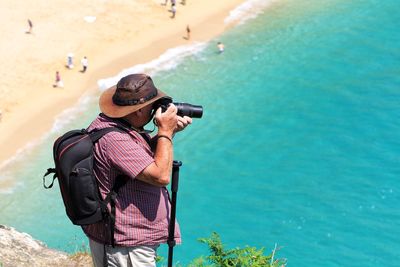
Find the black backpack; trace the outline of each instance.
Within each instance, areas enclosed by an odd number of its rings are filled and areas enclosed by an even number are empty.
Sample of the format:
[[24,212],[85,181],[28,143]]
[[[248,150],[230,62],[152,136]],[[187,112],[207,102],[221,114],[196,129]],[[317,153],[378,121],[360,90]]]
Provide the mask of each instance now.
[[[52,188],[55,179],[58,178],[61,193],[67,215],[74,225],[87,225],[96,223],[107,219],[109,221],[111,236],[111,242],[114,247],[115,204],[115,202],[119,189],[128,182],[128,177],[122,175],[117,177],[115,183],[107,197],[103,200],[100,194],[96,179],[93,173],[94,150],[94,144],[103,136],[112,131],[127,132],[119,128],[112,127],[102,129],[89,132],[84,129],[80,130],[73,130],[66,133],[57,139],[53,146],[53,155],[55,164],[55,168],[49,168],[43,177],[43,186],[47,189]],[[54,173],[52,182],[47,187],[45,176]],[[107,206],[109,202],[111,207],[111,212],[108,211]]]

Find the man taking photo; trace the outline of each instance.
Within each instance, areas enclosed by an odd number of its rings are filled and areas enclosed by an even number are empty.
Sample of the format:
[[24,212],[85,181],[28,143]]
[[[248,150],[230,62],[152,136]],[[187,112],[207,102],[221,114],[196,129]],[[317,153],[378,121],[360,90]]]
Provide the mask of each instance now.
[[[177,107],[171,103],[164,112],[160,108],[154,110],[154,102],[169,96],[157,89],[149,76],[144,74],[133,74],[122,78],[116,85],[103,92],[99,101],[101,113],[89,126],[88,131],[96,130],[110,127],[117,127],[123,130],[110,132],[105,135],[95,144],[94,155],[94,171],[99,187],[100,194],[104,199],[111,190],[116,181],[122,177],[127,180],[126,184],[119,189],[115,202],[115,223],[113,237],[110,233],[110,222],[104,221],[82,227],[89,240],[93,260],[95,267],[112,266],[156,266],[156,251],[160,244],[167,242],[170,206],[168,190],[164,187],[170,183],[173,159],[173,144],[172,139],[175,133],[184,129],[193,122],[190,117],[177,115]],[[144,127],[154,118],[158,133],[152,139]],[[179,225],[175,229],[175,239],[176,243],[181,243]],[[116,246],[111,246],[112,238]]]

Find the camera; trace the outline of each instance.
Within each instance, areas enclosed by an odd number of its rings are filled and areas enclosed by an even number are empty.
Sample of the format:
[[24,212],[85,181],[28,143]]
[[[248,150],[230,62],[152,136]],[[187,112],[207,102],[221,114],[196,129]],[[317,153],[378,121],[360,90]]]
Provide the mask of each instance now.
[[164,112],[172,102],[177,108],[177,115],[182,116],[187,116],[193,118],[201,118],[203,114],[203,107],[199,105],[194,105],[186,103],[181,103],[173,102],[172,98],[166,97],[165,97],[158,100],[154,103],[153,107],[155,111],[160,107],[161,107],[163,113]]

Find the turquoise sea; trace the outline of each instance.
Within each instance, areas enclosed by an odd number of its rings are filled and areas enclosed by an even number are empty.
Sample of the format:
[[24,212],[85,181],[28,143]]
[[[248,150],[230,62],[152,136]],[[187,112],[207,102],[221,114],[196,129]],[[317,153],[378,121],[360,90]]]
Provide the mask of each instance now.
[[[204,117],[195,121],[192,126],[175,137],[175,158],[183,162],[180,174],[177,214],[183,234],[183,245],[175,247],[174,259],[184,265],[208,249],[196,239],[210,236],[213,231],[218,232],[227,248],[248,246],[264,247],[267,254],[278,244],[277,257],[288,258],[288,266],[300,267],[317,266],[331,267],[336,266],[399,266],[400,254],[400,2],[396,0],[279,0],[275,1],[249,1],[231,14],[226,21],[234,26],[222,35],[210,41],[171,49],[158,59],[143,65],[133,67],[99,81],[99,92],[129,72],[145,71],[153,76],[156,84],[178,101],[204,105]],[[51,131],[38,144],[33,144],[3,166],[0,173],[0,181],[9,186],[0,189],[0,222],[30,234],[53,248],[74,252],[86,244],[86,240],[78,227],[71,225],[64,212],[58,189],[43,190],[42,176],[46,168],[52,166],[51,151],[54,138],[69,129],[85,127],[98,114],[97,95],[85,95],[78,104],[60,115]],[[219,40],[225,44],[226,51],[219,55],[215,46]],[[161,248],[161,253],[166,257],[167,246]]]

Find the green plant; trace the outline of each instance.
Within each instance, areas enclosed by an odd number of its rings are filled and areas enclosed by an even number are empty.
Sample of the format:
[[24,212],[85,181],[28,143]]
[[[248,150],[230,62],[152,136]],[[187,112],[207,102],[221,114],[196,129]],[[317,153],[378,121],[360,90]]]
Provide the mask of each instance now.
[[165,261],[165,258],[159,255],[157,255],[156,259],[156,263],[161,263]]
[[199,239],[199,241],[208,245],[211,253],[211,255],[204,257],[204,256],[194,259],[189,265],[189,267],[246,267],[250,266],[255,267],[281,267],[286,266],[286,259],[275,259],[275,254],[277,250],[276,245],[272,252],[269,256],[264,255],[264,248],[258,249],[251,247],[246,246],[245,248],[236,248],[228,250],[225,249],[218,234],[214,232],[210,238],[205,238]]

